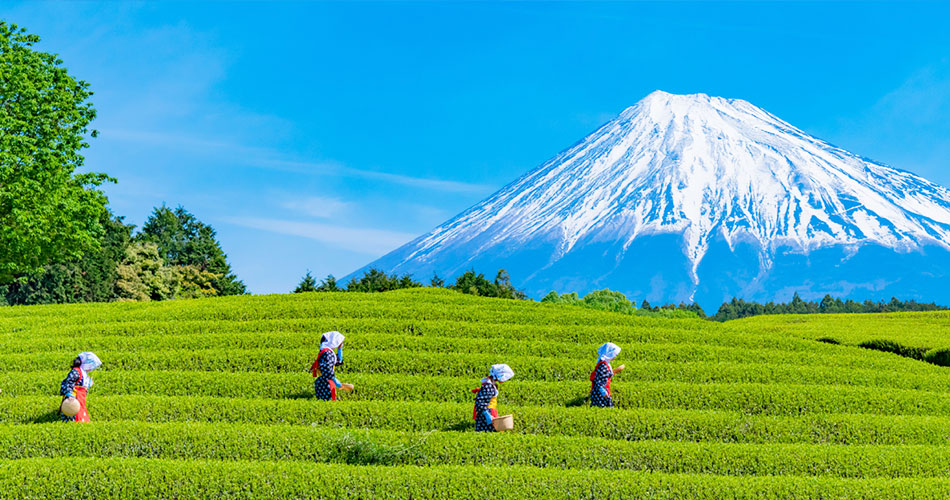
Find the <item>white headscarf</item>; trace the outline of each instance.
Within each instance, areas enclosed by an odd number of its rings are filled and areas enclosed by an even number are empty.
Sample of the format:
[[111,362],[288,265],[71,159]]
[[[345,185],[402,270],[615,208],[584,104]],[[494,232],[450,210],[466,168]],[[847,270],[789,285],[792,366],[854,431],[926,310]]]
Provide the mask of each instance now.
[[81,352],[78,356],[81,360],[80,368],[86,372],[92,371],[101,366],[102,362],[94,353],[86,351],[88,352]]
[[335,349],[339,347],[343,342],[345,338],[340,332],[336,331],[331,331],[323,334],[323,338],[326,340],[321,344],[321,349]]
[[79,354],[78,356],[81,360],[80,370],[82,374],[82,386],[88,389],[92,387],[93,383],[92,379],[88,376],[88,372],[92,371],[101,366],[102,363],[98,356],[91,352],[86,351]]
[[608,342],[598,347],[598,361],[605,361],[609,362],[615,358],[620,352],[621,348],[615,344],[610,342]]
[[496,364],[491,367],[490,371],[489,376],[493,378],[499,382],[505,382],[513,377],[514,373],[512,369],[506,364]]

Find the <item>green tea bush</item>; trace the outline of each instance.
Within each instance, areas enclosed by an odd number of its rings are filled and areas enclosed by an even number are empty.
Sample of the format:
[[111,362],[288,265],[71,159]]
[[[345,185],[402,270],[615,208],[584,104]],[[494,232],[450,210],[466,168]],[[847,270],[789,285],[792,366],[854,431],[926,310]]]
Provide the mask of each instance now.
[[[0,488],[22,498],[186,498],[214,496],[218,498],[258,498],[433,499],[454,498],[503,500],[529,497],[538,499],[595,498],[721,499],[846,498],[879,499],[906,498],[943,498],[950,494],[950,480],[945,478],[851,479],[785,476],[735,477],[698,474],[666,474],[635,472],[470,466],[404,467],[355,466],[274,462],[219,461],[103,458],[64,460],[37,459],[0,461],[0,467],[7,473],[0,477]],[[76,480],[77,470],[82,470],[82,481]]]
[[929,349],[920,347],[909,347],[893,341],[880,339],[876,339],[859,343],[858,346],[863,348],[893,353],[902,356],[920,360],[924,359],[924,355]]
[[938,348],[929,350],[923,355],[923,360],[936,365],[946,367],[950,367],[950,348]]

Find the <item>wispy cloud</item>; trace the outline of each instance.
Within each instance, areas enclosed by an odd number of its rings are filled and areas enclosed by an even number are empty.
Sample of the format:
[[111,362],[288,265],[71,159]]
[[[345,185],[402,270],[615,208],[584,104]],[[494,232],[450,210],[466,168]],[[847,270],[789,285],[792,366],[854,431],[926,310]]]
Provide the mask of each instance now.
[[326,244],[375,257],[385,254],[414,239],[417,235],[413,234],[372,228],[357,228],[318,223],[255,217],[226,217],[224,221],[240,226],[275,233],[309,238]]
[[950,109],[950,58],[945,58],[940,61],[922,68],[911,75],[897,88],[886,95],[875,105],[873,112],[908,122],[914,125],[928,125],[938,122],[944,123],[947,113]]
[[252,167],[278,170],[302,174],[347,176],[418,188],[444,192],[486,194],[494,188],[489,185],[431,178],[410,176],[379,171],[353,168],[336,161],[301,161],[283,158],[280,152],[264,147],[249,146],[245,144],[219,139],[196,137],[192,135],[115,129],[102,129],[103,137],[129,142],[173,149],[212,154],[219,158],[226,158],[233,163]]
[[350,208],[352,204],[336,198],[314,196],[303,199],[283,201],[280,205],[287,209],[306,215],[319,218],[330,218]]
[[493,188],[489,185],[468,183],[456,181],[409,176],[391,173],[352,168],[333,161],[321,162],[309,162],[278,160],[264,160],[255,166],[289,169],[301,173],[332,173],[336,175],[341,175],[381,181],[401,185],[447,192],[462,193],[487,193]]

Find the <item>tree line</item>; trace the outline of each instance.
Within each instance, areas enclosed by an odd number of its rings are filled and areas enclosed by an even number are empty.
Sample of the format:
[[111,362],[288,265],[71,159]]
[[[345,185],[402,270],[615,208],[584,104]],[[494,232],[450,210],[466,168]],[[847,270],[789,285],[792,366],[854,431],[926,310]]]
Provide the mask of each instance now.
[[858,302],[850,299],[844,300],[827,295],[819,301],[805,301],[796,292],[789,303],[780,303],[770,302],[763,304],[747,301],[733,297],[731,301],[723,303],[715,315],[709,318],[718,321],[724,321],[760,315],[789,314],[819,314],[842,313],[878,313],[945,310],[949,308],[932,303],[920,303],[914,300],[904,301],[892,297],[890,301],[883,301],[876,302],[869,300]]
[[400,276],[396,274],[388,275],[378,268],[371,268],[359,277],[352,277],[344,286],[340,286],[333,275],[329,275],[318,284],[309,270],[293,291],[294,293],[309,292],[384,292],[394,290],[421,287],[425,286],[450,289],[463,293],[479,296],[523,300],[527,300],[527,295],[513,286],[509,274],[503,268],[498,271],[493,281],[487,279],[484,274],[469,270],[457,277],[454,284],[446,285],[444,280],[435,272],[427,285],[414,280],[410,273]]
[[564,304],[640,316],[680,318],[706,318],[705,311],[696,303],[686,304],[682,302],[677,305],[667,304],[660,306],[652,306],[648,301],[644,300],[639,308],[621,292],[604,289],[592,291],[583,297],[574,292],[559,295],[555,290],[550,292],[540,301],[544,303]]
[[234,275],[212,227],[203,223],[182,207],[173,209],[163,206],[156,208],[139,231],[135,233],[133,225],[125,224],[123,218],[110,215],[101,221],[104,230],[97,251],[90,251],[77,258],[54,258],[37,270],[19,275],[7,283],[0,285],[0,301],[10,305],[91,302],[164,300],[242,294],[246,293],[246,286]]
[[[932,303],[920,303],[914,300],[904,301],[894,298],[885,302],[844,300],[827,295],[821,301],[805,301],[796,292],[791,301],[786,303],[770,302],[763,304],[736,298],[722,304],[715,315],[707,316],[702,307],[696,303],[664,304],[656,307],[644,299],[638,307],[621,292],[605,289],[593,291],[582,297],[576,292],[560,294],[552,290],[539,301],[545,303],[575,306],[639,316],[678,318],[701,318],[720,322],[759,315],[780,314],[869,313],[946,310],[950,308]],[[371,268],[359,277],[353,277],[343,286],[339,285],[334,276],[330,275],[318,283],[309,270],[292,292],[384,292],[394,290],[427,286],[445,288],[473,295],[524,300],[529,300],[525,293],[512,286],[510,276],[506,270],[500,268],[494,281],[487,280],[483,274],[470,270],[457,277],[454,284],[446,285],[444,281],[436,272],[427,285],[414,280],[411,274],[400,275],[394,274],[388,275],[380,269]]]

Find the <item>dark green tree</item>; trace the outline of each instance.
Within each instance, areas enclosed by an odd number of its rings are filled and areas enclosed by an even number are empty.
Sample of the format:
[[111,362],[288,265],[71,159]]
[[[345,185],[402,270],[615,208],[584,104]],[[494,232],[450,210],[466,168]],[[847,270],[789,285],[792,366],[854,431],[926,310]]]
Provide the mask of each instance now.
[[698,317],[703,318],[707,318],[706,314],[700,305],[694,302],[685,307],[685,310],[695,313]]
[[480,296],[493,297],[495,292],[494,283],[486,279],[482,273],[477,273],[473,270],[465,272],[457,278],[455,283],[450,288],[463,293]]
[[310,271],[308,270],[305,275],[297,286],[293,291],[293,293],[312,292],[317,291],[317,284]]
[[390,276],[381,270],[376,268],[372,268],[365,272],[363,276],[358,279],[353,277],[346,287],[347,292],[382,292],[394,290],[400,288],[400,280],[396,274]]
[[332,275],[328,275],[325,279],[321,281],[320,285],[317,287],[316,291],[325,292],[338,292],[344,290],[338,286],[335,277]]
[[456,280],[455,284],[449,287],[454,290],[473,295],[524,300],[526,297],[525,293],[514,288],[511,284],[509,275],[504,269],[500,269],[497,274],[494,282],[487,280],[482,273],[477,273],[473,270],[468,271],[459,276]]
[[430,286],[433,287],[444,287],[445,283],[443,279],[436,273],[434,273],[433,276],[430,281]]
[[410,274],[406,274],[399,280],[398,287],[400,289],[415,288],[424,286],[420,283],[413,280]]
[[112,217],[106,214],[101,223],[105,231],[100,243],[99,252],[89,252],[79,260],[49,264],[41,269],[7,285],[4,294],[8,304],[36,304],[86,302],[104,302],[114,300],[118,265],[125,257],[126,249],[130,242],[133,226],[125,224],[121,217]]
[[40,270],[7,285],[4,293],[6,303],[12,305],[22,305],[82,302],[84,293],[82,276],[76,265],[55,263],[46,265]]
[[494,281],[494,285],[495,291],[494,296],[499,298],[516,299],[522,300],[526,299],[526,293],[516,289],[511,283],[510,276],[506,270],[500,269],[498,272]]
[[96,131],[88,128],[97,113],[88,99],[92,94],[87,83],[70,77],[57,55],[37,51],[32,48],[40,39],[13,24],[0,21],[0,283],[6,283],[30,273],[38,272],[45,264],[78,260],[85,254],[98,250],[103,231],[100,221],[106,213],[107,198],[97,187],[111,178],[99,173],[75,173],[84,161],[81,150],[88,146],[87,136],[96,137]]
[[218,295],[237,295],[246,293],[246,287],[232,272],[226,256],[216,238],[216,231],[210,226],[203,223],[181,206],[172,211],[164,205],[155,209],[135,238],[138,241],[152,242],[156,244],[162,257],[169,266],[193,266],[199,270],[209,272],[216,275],[212,284]]

